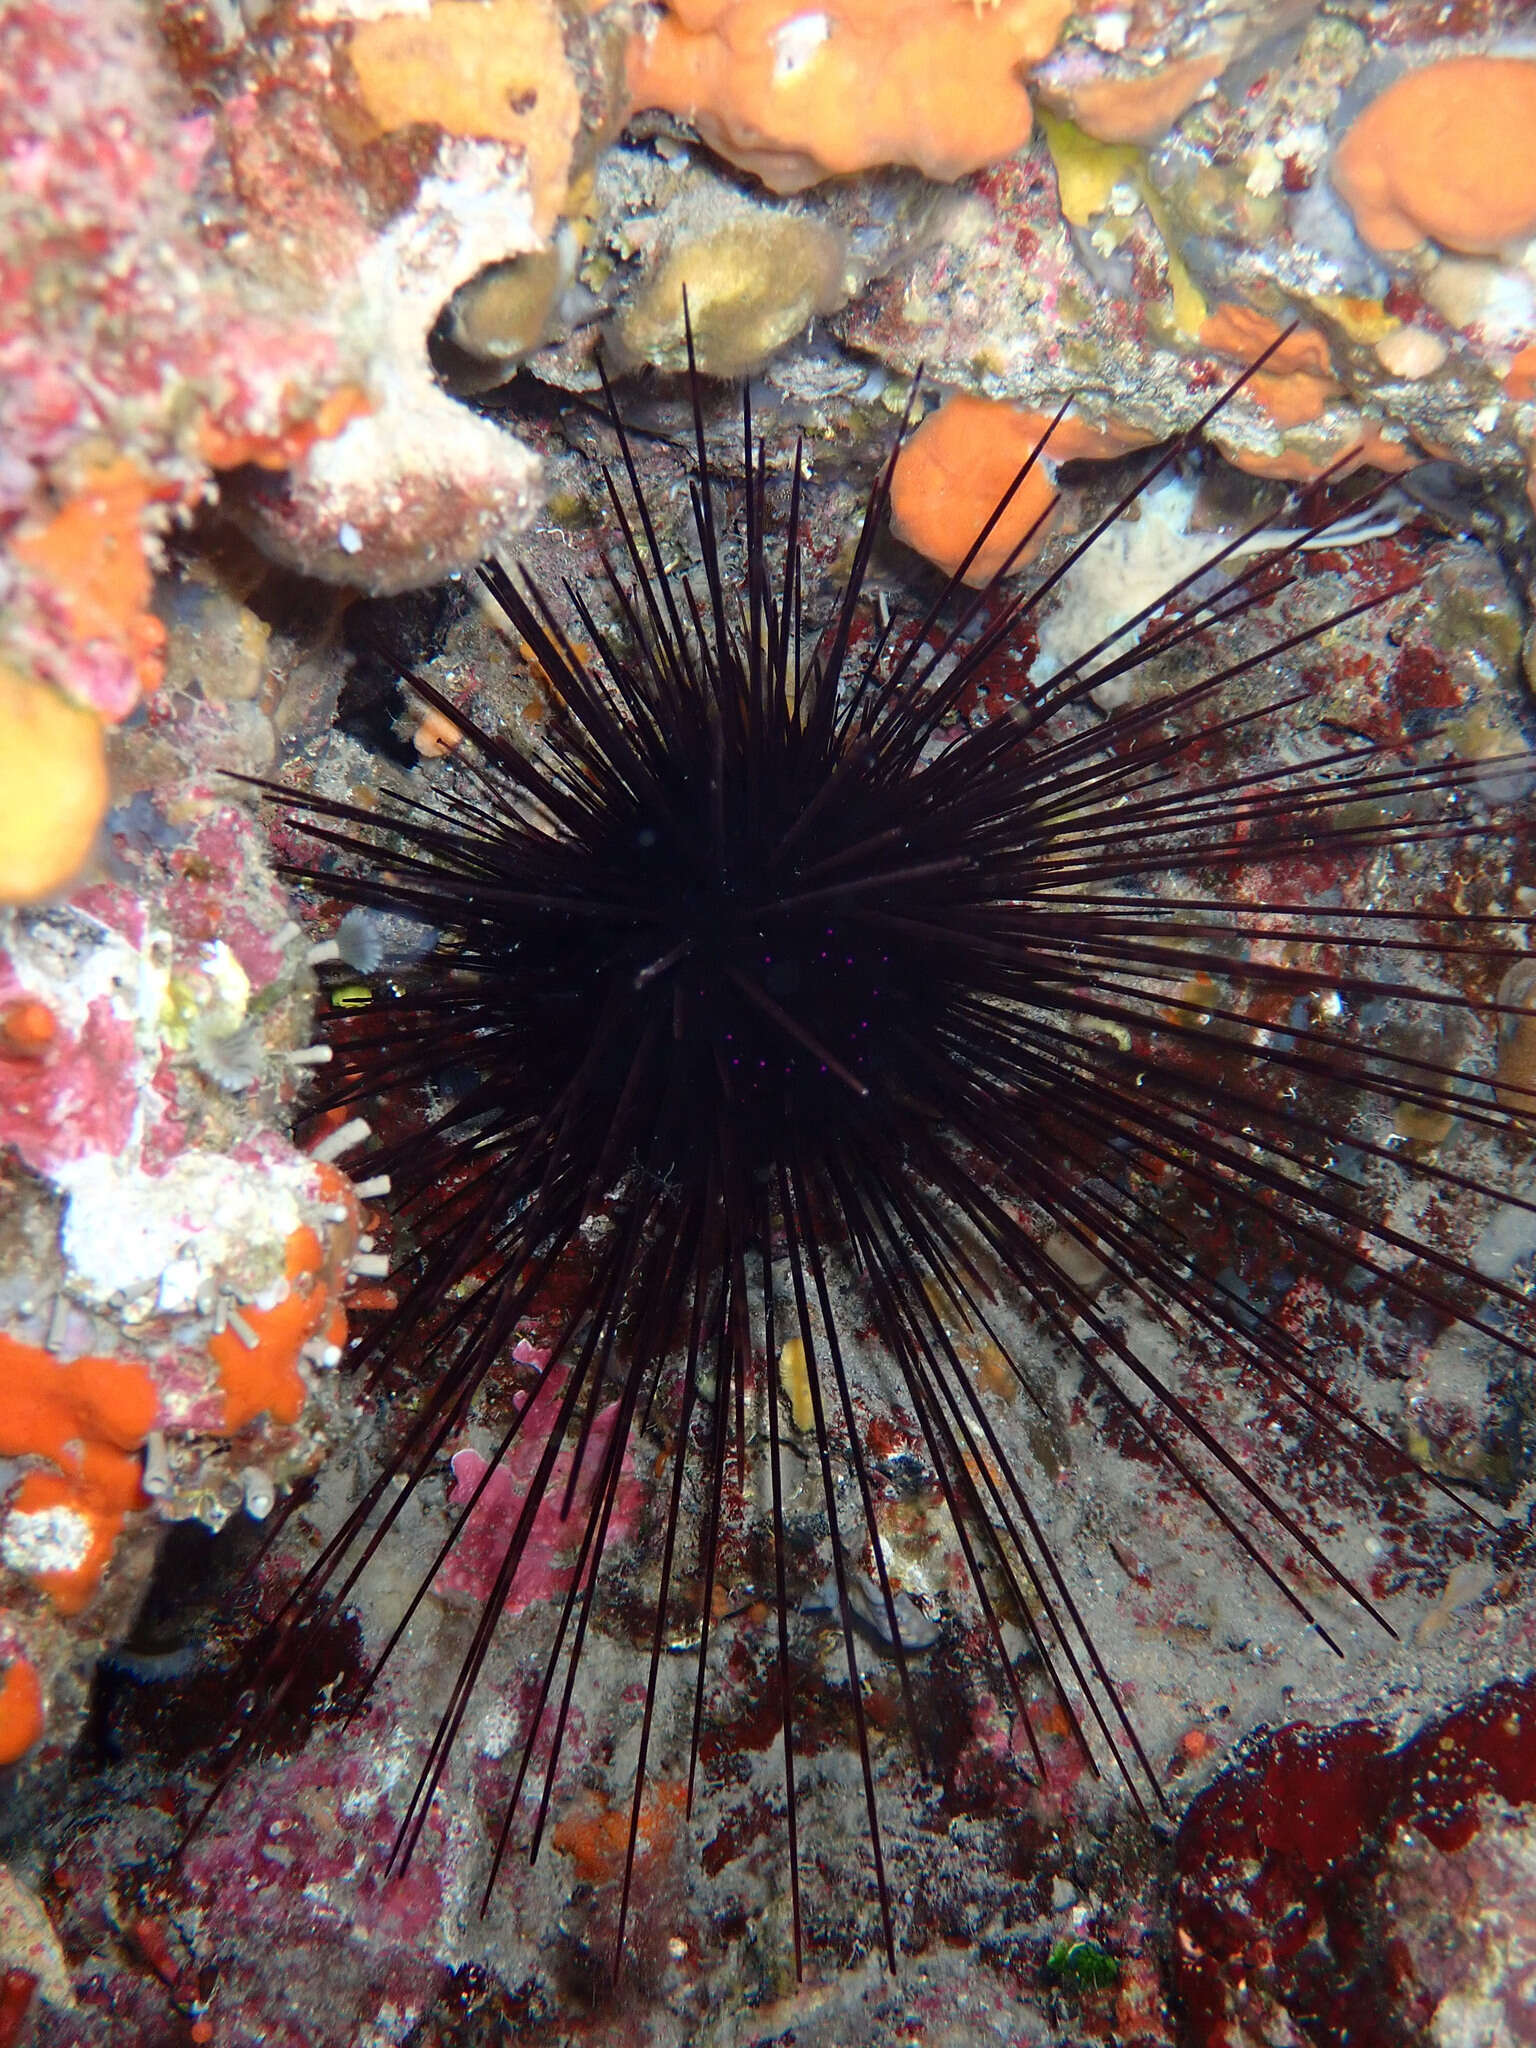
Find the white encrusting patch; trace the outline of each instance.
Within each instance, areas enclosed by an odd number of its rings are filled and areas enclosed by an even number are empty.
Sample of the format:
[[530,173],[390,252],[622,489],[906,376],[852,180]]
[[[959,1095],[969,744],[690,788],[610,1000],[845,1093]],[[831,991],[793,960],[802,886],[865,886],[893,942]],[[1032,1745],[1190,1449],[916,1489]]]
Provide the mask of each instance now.
[[80,1572],[88,1557],[93,1537],[92,1524],[83,1512],[66,1504],[33,1511],[12,1510],[0,1532],[0,1557],[12,1570],[31,1575]]
[[[1191,530],[1198,480],[1176,472],[1158,480],[1138,498],[1135,519],[1121,518],[1063,575],[1054,606],[1043,621],[1031,680],[1038,685],[1073,665],[1102,641],[1109,642],[1091,664],[1090,673],[1120,661],[1154,625],[1151,619],[1132,625],[1146,609],[1221,553],[1236,538],[1232,532]],[[1308,543],[1285,527],[1263,528],[1248,535],[1213,570],[1213,582],[1221,583],[1240,573],[1245,558],[1288,546],[1342,547],[1389,534],[1402,522],[1396,506],[1388,503],[1355,518],[1342,517]],[[1098,685],[1091,694],[1099,709],[1110,713],[1155,688],[1155,668],[1139,665]],[[1190,592],[1184,592],[1179,602],[1192,609]]]
[[825,13],[815,12],[796,16],[780,26],[771,37],[774,59],[773,81],[776,87],[787,83],[803,71],[830,36],[830,21]]

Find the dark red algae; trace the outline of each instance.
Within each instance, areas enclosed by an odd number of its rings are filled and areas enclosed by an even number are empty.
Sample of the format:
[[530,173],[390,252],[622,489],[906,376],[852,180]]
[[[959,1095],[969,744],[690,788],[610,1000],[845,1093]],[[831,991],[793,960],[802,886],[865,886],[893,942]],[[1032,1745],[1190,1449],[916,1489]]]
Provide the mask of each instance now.
[[12,2048],[21,2039],[21,2032],[31,2008],[38,1980],[30,1971],[11,1967],[0,1978],[0,2048]]
[[[1247,2043],[1302,2039],[1318,2048],[1414,2048],[1457,1972],[1456,1949],[1468,1947],[1466,1929],[1443,1929],[1431,1968],[1400,1933],[1408,1917],[1399,1913],[1405,1865],[1414,1866],[1411,1885],[1423,1889],[1423,1863],[1452,1913],[1460,1892],[1477,1916],[1499,1907],[1483,1883],[1458,1885],[1456,1863],[1504,1813],[1536,1802],[1536,1675],[1495,1683],[1397,1747],[1376,1723],[1355,1720],[1327,1730],[1297,1723],[1265,1736],[1193,1802],[1178,1832],[1173,1972],[1190,2048],[1244,2048]],[[1509,1950],[1503,1986],[1478,1985],[1481,1995],[1518,2017],[1514,2031],[1477,2039],[1536,2042],[1536,1959]]]

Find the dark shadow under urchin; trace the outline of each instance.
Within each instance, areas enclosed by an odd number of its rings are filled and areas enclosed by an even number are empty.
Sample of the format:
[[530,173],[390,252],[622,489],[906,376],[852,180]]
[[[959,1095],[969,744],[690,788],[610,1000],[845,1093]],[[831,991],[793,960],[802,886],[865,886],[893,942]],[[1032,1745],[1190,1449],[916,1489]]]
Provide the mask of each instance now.
[[[562,1274],[533,1478],[401,1825],[396,1864],[417,1846],[548,1487],[580,1514],[579,1560],[550,1639],[486,1893],[542,1770],[530,1847],[542,1837],[629,1446],[644,1436],[657,1457],[656,1583],[618,1928],[621,1953],[669,1646],[691,1631],[689,1795],[708,1714],[721,1545],[760,1512],[768,1567],[796,1969],[804,1932],[784,1458],[792,1370],[821,1506],[886,1957],[896,1952],[861,1674],[869,1618],[892,1649],[917,1755],[925,1746],[863,1418],[882,1408],[908,1431],[941,1494],[1007,1689],[1044,1773],[1025,1693],[1043,1676],[1092,1768],[1114,1767],[1137,1805],[1164,1796],[1108,1667],[958,1333],[995,1345],[1027,1402],[1041,1397],[1010,1351],[998,1280],[1052,1336],[1103,1420],[1141,1440],[1330,1647],[1305,1577],[1388,1622],[1208,1414],[1152,1364],[1097,1296],[1105,1278],[1150,1317],[1260,1384],[1303,1426],[1394,1473],[1417,1470],[1290,1329],[1246,1300],[1204,1243],[1199,1218],[1218,1210],[1276,1238],[1331,1283],[1361,1275],[1394,1316],[1455,1318],[1527,1360],[1536,1354],[1509,1326],[1525,1297],[1388,1219],[1406,1184],[1533,1205],[1388,1143],[1379,1116],[1412,1105],[1497,1133],[1511,1117],[1493,1082],[1333,1021],[1274,1023],[1291,998],[1409,999],[1435,1013],[1490,1012],[1490,1000],[1423,986],[1418,959],[1456,955],[1487,983],[1513,955],[1498,926],[1427,901],[1331,907],[1265,893],[1275,866],[1322,858],[1360,870],[1382,850],[1502,844],[1489,764],[1456,761],[1439,738],[1297,750],[1288,656],[1370,608],[1368,599],[1224,661],[1225,626],[1268,608],[1301,572],[1298,552],[1227,550],[1143,615],[1139,646],[1094,649],[985,725],[952,714],[1045,592],[948,589],[921,618],[876,623],[864,587],[889,500],[889,464],[872,492],[841,603],[826,623],[802,616],[802,475],[797,461],[783,532],[769,534],[767,461],[745,419],[740,533],[721,534],[696,382],[698,582],[669,569],[622,429],[627,490],[609,478],[617,557],[598,590],[549,593],[491,563],[483,580],[543,670],[554,710],[536,743],[485,728],[418,675],[405,680],[463,736],[453,770],[432,795],[361,806],[270,788],[322,850],[288,872],[333,899],[418,918],[440,932],[432,954],[393,973],[366,1013],[334,1023],[329,1111],[412,1100],[448,1069],[460,1083],[366,1155],[413,1250],[399,1308],[360,1339],[351,1362],[411,1396],[392,1457],[311,1567],[275,1627],[262,1678],[278,1697],[291,1644],[352,1588]],[[1090,689],[1192,652],[1210,665],[1106,725],[1087,716]],[[519,1407],[373,1672],[383,1667],[536,1402]],[[853,1355],[838,1301],[851,1279],[879,1334],[883,1380]],[[1241,737],[1242,763],[1211,769],[1212,743]]]

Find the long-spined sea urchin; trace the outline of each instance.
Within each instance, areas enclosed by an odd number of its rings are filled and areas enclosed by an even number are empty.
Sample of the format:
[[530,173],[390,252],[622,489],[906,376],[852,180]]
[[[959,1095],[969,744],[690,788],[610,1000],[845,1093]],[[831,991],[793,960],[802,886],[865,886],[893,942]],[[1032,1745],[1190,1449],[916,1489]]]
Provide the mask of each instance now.
[[[402,1823],[395,1861],[411,1857],[549,1490],[578,1518],[578,1559],[554,1625],[485,1891],[508,1849],[541,1733],[545,1766],[531,1846],[542,1836],[628,1449],[643,1436],[659,1448],[654,1595],[617,1936],[622,1951],[667,1648],[692,1619],[690,1796],[706,1722],[719,1560],[732,1523],[753,1518],[747,1464],[767,1473],[762,1493],[796,1966],[803,1940],[781,1348],[790,1345],[826,1534],[886,1955],[896,1944],[861,1679],[860,1608],[892,1647],[915,1746],[925,1746],[860,1411],[884,1404],[922,1448],[1034,1758],[1024,1662],[1043,1673],[1086,1757],[1112,1758],[1134,1799],[1163,1796],[1136,1727],[955,1333],[981,1332],[1030,1400],[1039,1399],[993,1312],[999,1276],[1058,1340],[1099,1409],[1150,1447],[1307,1624],[1333,1644],[1291,1561],[1389,1626],[1368,1595],[1100,1301],[1085,1259],[1147,1315],[1264,1385],[1309,1427],[1410,1474],[1417,1468],[1289,1328],[1249,1303],[1202,1239],[1200,1215],[1220,1208],[1276,1235],[1331,1278],[1353,1272],[1398,1314],[1450,1317],[1532,1359],[1508,1321],[1525,1298],[1389,1219],[1404,1186],[1490,1194],[1477,1173],[1406,1156],[1382,1135],[1380,1112],[1427,1109],[1491,1131],[1509,1122],[1508,1092],[1326,1018],[1274,1024],[1282,999],[1408,1000],[1449,1015],[1474,1003],[1412,978],[1418,955],[1458,955],[1485,975],[1507,956],[1479,921],[1421,903],[1326,906],[1265,891],[1274,864],[1498,840],[1487,764],[1449,759],[1435,739],[1298,748],[1285,719],[1301,700],[1287,657],[1368,610],[1370,599],[1225,657],[1226,628],[1293,582],[1298,557],[1239,536],[1141,615],[1139,645],[1101,644],[982,725],[951,715],[1046,591],[964,593],[958,576],[919,619],[870,621],[865,587],[892,469],[874,485],[836,614],[818,631],[802,618],[802,472],[797,459],[780,543],[770,543],[768,464],[746,411],[739,536],[723,534],[695,378],[692,501],[703,583],[671,571],[616,411],[628,496],[608,477],[621,563],[567,609],[494,562],[482,578],[542,668],[556,710],[533,746],[482,726],[418,675],[408,682],[463,738],[450,786],[381,808],[271,789],[327,851],[291,871],[332,898],[421,920],[442,934],[361,1016],[339,1020],[327,1110],[404,1097],[451,1068],[459,1084],[369,1156],[412,1248],[404,1302],[355,1347],[354,1362],[417,1389],[391,1459],[310,1568],[281,1618],[265,1672],[277,1687],[293,1633],[350,1591],[561,1273],[554,1342],[372,1672],[380,1671],[532,1413],[528,1488]],[[1086,715],[1089,690],[1190,649],[1214,650],[1192,679],[1104,724]],[[851,1274],[875,1321],[883,1366],[853,1352],[834,1295]],[[1079,544],[1078,553],[1199,433],[1200,421]],[[1210,768],[1212,744],[1242,737],[1242,762]],[[1154,1189],[1172,1171],[1189,1196],[1180,1211]]]

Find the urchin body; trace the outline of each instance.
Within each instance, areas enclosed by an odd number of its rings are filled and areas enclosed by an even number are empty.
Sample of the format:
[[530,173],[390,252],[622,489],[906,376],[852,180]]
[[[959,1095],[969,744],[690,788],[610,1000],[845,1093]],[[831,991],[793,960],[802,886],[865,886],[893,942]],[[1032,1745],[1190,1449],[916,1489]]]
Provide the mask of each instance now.
[[[577,1262],[541,1372],[543,1443],[518,1445],[527,1490],[401,1830],[400,1856],[415,1847],[551,1487],[578,1516],[578,1561],[553,1627],[490,1880],[511,1838],[538,1743],[549,1759],[530,1834],[541,1837],[626,1462],[643,1430],[660,1442],[654,1607],[617,1936],[623,1945],[666,1646],[696,1629],[689,1782],[707,1721],[717,1570],[732,1524],[758,1518],[766,1542],[796,1959],[802,1922],[780,1346],[795,1344],[887,1952],[895,1947],[862,1687],[870,1625],[890,1648],[920,1751],[908,1652],[914,1624],[894,1579],[838,1295],[851,1278],[877,1330],[885,1400],[932,1477],[1018,1722],[1043,1769],[1026,1695],[1043,1681],[1078,1743],[1157,1795],[1159,1786],[1033,1495],[956,1333],[979,1332],[1032,1400],[994,1304],[998,1277],[1071,1358],[1099,1414],[1135,1437],[1326,1642],[1331,1641],[1284,1555],[1375,1614],[1368,1596],[1096,1295],[1108,1277],[1152,1320],[1212,1347],[1325,1439],[1412,1469],[1296,1337],[1241,1301],[1192,1226],[1147,1193],[1167,1174],[1337,1271],[1361,1267],[1401,1314],[1433,1308],[1524,1352],[1500,1317],[1519,1297],[1395,1230],[1335,1159],[1347,1141],[1381,1174],[1477,1190],[1477,1181],[1406,1161],[1361,1122],[1360,1106],[1437,1103],[1493,1131],[1509,1120],[1488,1083],[1373,1048],[1327,1020],[1273,1034],[1253,1021],[1281,996],[1419,994],[1410,972],[1427,912],[1252,899],[1237,883],[1251,869],[1322,849],[1341,858],[1490,832],[1471,767],[1423,749],[1347,744],[1300,758],[1281,744],[1283,656],[1355,613],[1324,617],[1101,728],[1081,716],[1088,691],[1259,606],[1291,572],[1251,560],[1117,659],[1093,649],[992,724],[956,727],[951,713],[1032,600],[987,594],[893,632],[862,612],[868,555],[888,501],[889,471],[874,491],[841,608],[817,636],[803,630],[798,471],[779,548],[766,537],[766,472],[747,425],[742,588],[726,588],[713,486],[693,483],[703,586],[667,574],[642,492],[612,499],[628,567],[560,620],[546,597],[492,565],[485,581],[541,664],[558,711],[532,754],[412,681],[467,742],[451,793],[402,802],[388,822],[336,801],[292,799],[343,860],[299,870],[331,895],[440,926],[438,952],[395,978],[393,999],[337,1033],[336,1105],[404,1091],[451,1066],[464,1085],[376,1156],[417,1247],[406,1301],[361,1347],[381,1372],[430,1352],[434,1365],[391,1463],[311,1571],[287,1626],[350,1589],[399,1509],[370,1526],[394,1475],[421,1484],[564,1266]],[[520,1408],[439,1553],[449,1554],[535,1403]],[[1204,771],[1202,747],[1239,729],[1254,736],[1256,764]],[[1278,1107],[1276,1081],[1322,1087],[1331,1108]],[[766,1483],[736,1489],[749,1443]]]

